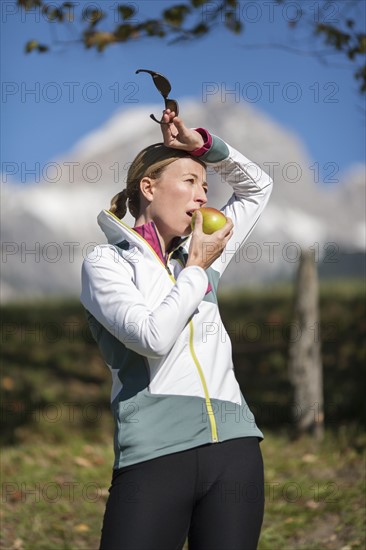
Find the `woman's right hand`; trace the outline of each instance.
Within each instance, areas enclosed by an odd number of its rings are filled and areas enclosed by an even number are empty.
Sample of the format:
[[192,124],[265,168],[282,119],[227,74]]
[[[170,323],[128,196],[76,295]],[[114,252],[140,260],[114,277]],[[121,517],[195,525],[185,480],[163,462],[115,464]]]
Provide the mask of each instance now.
[[185,267],[196,265],[206,269],[221,255],[228,241],[231,237],[233,233],[233,221],[228,217],[226,224],[220,229],[210,235],[203,233],[202,226],[203,218],[201,212],[197,209],[194,229],[192,233],[187,262]]

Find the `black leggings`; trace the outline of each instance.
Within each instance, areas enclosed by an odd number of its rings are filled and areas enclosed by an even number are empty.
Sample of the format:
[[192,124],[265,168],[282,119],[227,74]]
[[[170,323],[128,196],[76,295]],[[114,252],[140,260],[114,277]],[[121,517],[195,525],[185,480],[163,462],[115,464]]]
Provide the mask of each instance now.
[[263,518],[264,506],[264,480],[262,455],[257,437],[243,437],[222,442],[205,445],[142,462],[114,471],[104,518],[100,550],[181,550],[188,535],[189,550],[256,550]]

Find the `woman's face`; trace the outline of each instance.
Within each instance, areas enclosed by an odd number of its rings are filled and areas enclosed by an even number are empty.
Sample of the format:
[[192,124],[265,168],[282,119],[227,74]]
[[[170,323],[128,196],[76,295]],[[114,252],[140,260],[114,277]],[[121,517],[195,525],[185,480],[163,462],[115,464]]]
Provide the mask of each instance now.
[[150,205],[150,216],[156,225],[161,236],[168,239],[178,236],[188,236],[192,230],[191,227],[191,219],[193,211],[203,206],[207,203],[206,195],[208,187],[206,181],[206,171],[203,165],[192,158],[187,157],[176,160],[166,167],[159,179],[154,181],[152,192],[152,199]]

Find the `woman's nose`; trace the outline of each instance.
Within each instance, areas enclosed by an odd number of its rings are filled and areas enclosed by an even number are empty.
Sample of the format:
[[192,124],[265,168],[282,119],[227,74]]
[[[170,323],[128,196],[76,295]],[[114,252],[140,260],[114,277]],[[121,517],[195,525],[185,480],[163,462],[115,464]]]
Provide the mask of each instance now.
[[201,203],[201,206],[207,203],[207,199],[208,200],[205,192],[202,188],[198,193],[197,191],[196,200],[197,201]]

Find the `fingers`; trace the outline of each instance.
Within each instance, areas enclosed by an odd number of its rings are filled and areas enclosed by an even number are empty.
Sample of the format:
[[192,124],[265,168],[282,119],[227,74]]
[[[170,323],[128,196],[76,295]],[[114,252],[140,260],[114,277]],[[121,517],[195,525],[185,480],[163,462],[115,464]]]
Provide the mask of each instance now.
[[217,233],[221,232],[221,237],[224,244],[225,247],[227,243],[230,238],[231,238],[233,234],[233,230],[234,226],[232,221],[231,218],[227,218],[226,224],[221,228],[222,229],[217,231]]
[[[231,236],[233,233],[234,224],[231,218],[227,217],[227,220],[225,224],[222,228],[217,230],[209,235],[214,235],[218,237],[218,239],[225,239],[229,235]],[[201,233],[207,237],[207,234],[203,230],[203,217],[201,212],[198,208],[194,215],[194,230]]]
[[216,231],[215,232],[219,237],[224,238],[231,233],[232,235],[234,225],[232,219],[228,217],[227,216],[227,220],[224,226]]
[[179,133],[182,137],[186,136],[188,132],[188,130],[184,124],[182,119],[179,117],[174,115],[176,114],[173,112],[174,125],[175,125]]
[[203,226],[203,218],[202,213],[198,210],[197,209],[195,213],[194,224],[194,230],[197,234],[197,232],[203,233],[202,224]]
[[202,146],[204,142],[202,136],[194,130],[187,128],[180,117],[176,116],[175,112],[165,108],[161,121],[165,123],[161,127],[165,145],[174,148],[188,151],[192,151]]
[[227,221],[225,225],[220,229],[216,231],[213,235],[216,235],[219,241],[221,250],[222,252],[233,235],[233,230],[234,226],[232,221],[231,218],[227,218]]
[[206,234],[202,232],[203,217],[201,212],[198,209],[195,213],[194,228],[190,245],[188,257],[187,266],[192,265],[198,265],[206,269],[221,255],[233,233],[233,223],[231,219],[227,217],[227,221],[224,227],[210,234]]
[[231,218],[227,217],[227,222],[225,226],[223,227],[225,228],[227,227],[228,232],[225,239],[225,247],[229,240],[233,235],[234,226],[233,222]]
[[161,121],[164,122],[169,123],[169,124],[174,122],[175,124],[174,118],[179,121],[178,117],[175,116],[175,112],[174,111],[170,111],[170,109],[166,109],[163,111],[163,115]]
[[177,146],[176,138],[178,137],[179,131],[175,124],[175,119],[176,119],[174,111],[169,111],[171,110],[167,109],[163,111],[163,115],[161,121],[166,124],[161,125],[161,129],[165,146]]
[[164,141],[164,144],[167,145],[170,143],[172,136],[170,125],[170,121],[171,122],[169,113],[165,110],[164,112],[163,110],[163,115],[161,121],[162,122],[167,123],[160,126],[162,133]]
[[170,109],[165,109],[163,112],[164,121],[167,122],[172,123],[174,118],[175,118],[175,113],[174,111],[170,111]]
[[170,111],[170,109],[165,109],[163,112],[163,116],[161,120],[163,122],[170,124],[174,124],[176,128],[181,135],[185,135],[189,132],[183,121],[180,117],[176,116],[174,111]]
[[233,222],[231,218],[227,217],[227,221],[225,225],[223,226],[222,231],[224,231],[225,234],[229,233],[230,231],[232,232],[234,226]]

